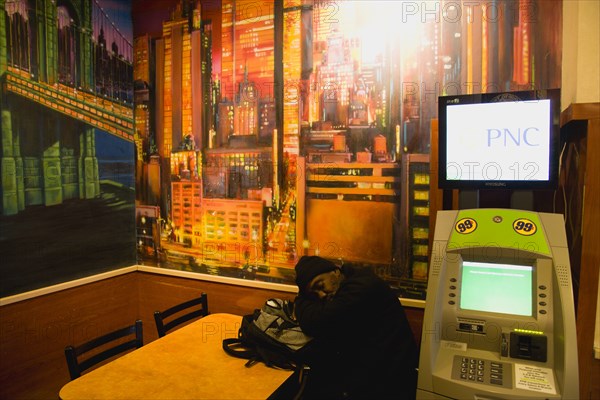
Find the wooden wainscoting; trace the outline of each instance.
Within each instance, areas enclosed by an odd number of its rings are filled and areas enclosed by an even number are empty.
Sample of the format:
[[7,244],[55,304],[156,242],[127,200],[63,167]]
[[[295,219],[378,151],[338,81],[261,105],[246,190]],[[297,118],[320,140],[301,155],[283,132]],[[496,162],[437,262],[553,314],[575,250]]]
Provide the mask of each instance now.
[[139,292],[139,314],[145,325],[144,336],[145,342],[153,341],[158,338],[153,315],[154,311],[160,311],[182,302],[198,296],[203,292],[207,293],[209,313],[228,313],[242,315],[250,313],[256,308],[260,308],[267,299],[273,297],[285,299],[292,299],[296,296],[292,293],[225,284],[143,272],[138,272]]
[[[291,300],[295,298],[295,293],[285,292],[224,284],[157,274],[152,273],[138,272],[138,278],[140,298],[140,316],[144,322],[144,336],[145,342],[153,341],[158,337],[153,317],[154,311],[161,310],[198,296],[203,292],[207,292],[210,313],[230,313],[240,315],[251,313],[255,308],[260,308],[267,299],[273,297]],[[423,308],[405,307],[407,316],[416,341],[420,343],[423,318]]]
[[[241,315],[249,313],[263,304],[266,299],[273,297],[293,300],[295,293],[219,283],[153,273],[136,271],[6,305],[0,306],[0,399],[23,400],[46,399],[57,399],[60,388],[70,380],[64,356],[64,346],[80,343],[130,323],[139,318],[144,322],[144,344],[158,339],[153,316],[154,311],[161,310],[207,292],[210,313],[224,312]],[[420,340],[423,310],[418,308],[407,308],[407,314],[416,339]]]
[[293,294],[289,293],[224,284],[142,272],[133,272],[6,305],[0,306],[0,399],[20,400],[57,399],[60,388],[70,380],[64,355],[64,346],[80,343],[107,332],[132,323],[136,318],[141,318],[144,324],[144,343],[149,343],[157,338],[156,328],[153,317],[153,311],[163,309],[204,292],[208,293],[209,309],[212,313],[223,312],[241,315],[261,306],[268,297],[292,298]]
[[57,399],[60,388],[70,380],[63,350],[69,344],[80,343],[107,332],[132,323],[138,317],[137,274],[133,272],[115,277],[6,305],[0,307],[0,398],[17,400],[50,399]]

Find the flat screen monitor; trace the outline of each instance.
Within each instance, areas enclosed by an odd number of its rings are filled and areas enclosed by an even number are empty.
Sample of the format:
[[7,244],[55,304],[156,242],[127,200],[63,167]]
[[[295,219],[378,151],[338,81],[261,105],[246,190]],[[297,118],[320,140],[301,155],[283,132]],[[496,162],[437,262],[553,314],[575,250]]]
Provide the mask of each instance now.
[[443,189],[464,189],[468,190],[489,189],[555,189],[557,184],[560,131],[559,123],[560,115],[560,89],[447,96],[440,96],[438,106],[439,130],[439,187]]
[[521,316],[533,316],[533,265],[521,265],[477,262],[471,261],[462,261],[459,301],[459,307],[464,310],[488,312]]

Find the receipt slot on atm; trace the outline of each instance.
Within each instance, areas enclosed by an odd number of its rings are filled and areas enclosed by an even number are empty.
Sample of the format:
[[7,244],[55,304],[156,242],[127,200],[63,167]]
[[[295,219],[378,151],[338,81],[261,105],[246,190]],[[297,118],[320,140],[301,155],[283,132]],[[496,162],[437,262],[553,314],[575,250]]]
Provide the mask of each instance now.
[[421,343],[417,399],[575,399],[579,397],[577,345],[573,296],[569,257],[564,222],[561,215],[509,209],[471,209],[471,210],[438,211],[433,244]]

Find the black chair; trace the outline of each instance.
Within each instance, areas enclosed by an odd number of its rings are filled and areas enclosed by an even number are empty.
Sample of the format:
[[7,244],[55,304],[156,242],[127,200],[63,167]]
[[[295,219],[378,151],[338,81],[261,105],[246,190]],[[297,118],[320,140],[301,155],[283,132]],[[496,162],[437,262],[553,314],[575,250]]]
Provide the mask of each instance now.
[[[195,318],[203,317],[209,314],[208,308],[207,293],[202,293],[200,297],[187,301],[172,307],[164,311],[155,311],[154,316],[159,337],[165,336],[168,331],[181,324]],[[185,313],[178,317],[167,322],[164,321],[175,314],[185,311]],[[191,311],[188,311],[192,308],[195,308]]]
[[305,394],[304,393],[310,373],[310,366],[302,365],[297,367],[292,375],[274,392],[266,400],[302,400]]
[[[99,363],[126,351],[139,348],[143,346],[143,328],[141,320],[137,320],[134,325],[119,329],[91,340],[78,346],[67,346],[65,349],[65,355],[70,375],[72,380],[80,377],[82,372]],[[80,356],[90,351],[103,348],[103,350],[85,359],[80,359]],[[124,342],[121,339],[129,336],[133,336],[129,340]]]

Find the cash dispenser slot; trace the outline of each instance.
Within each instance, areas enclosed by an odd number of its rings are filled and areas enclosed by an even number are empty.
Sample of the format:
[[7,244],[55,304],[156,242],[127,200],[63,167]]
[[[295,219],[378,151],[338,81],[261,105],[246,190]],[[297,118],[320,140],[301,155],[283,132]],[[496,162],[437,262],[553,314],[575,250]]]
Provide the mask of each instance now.
[[545,335],[525,333],[511,332],[510,337],[510,357],[513,358],[544,362],[547,362],[547,338]]

